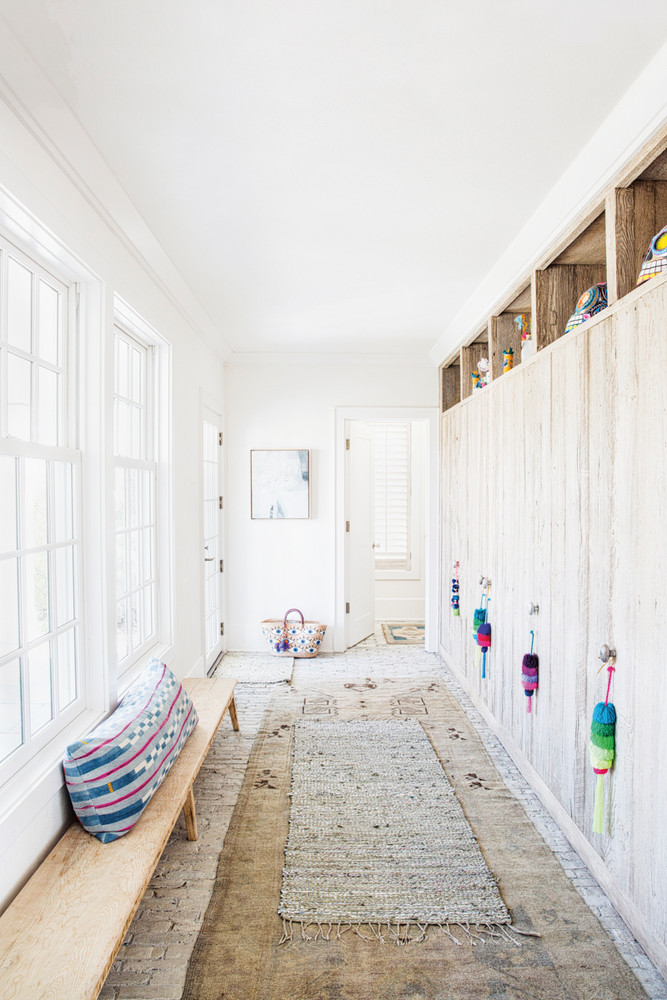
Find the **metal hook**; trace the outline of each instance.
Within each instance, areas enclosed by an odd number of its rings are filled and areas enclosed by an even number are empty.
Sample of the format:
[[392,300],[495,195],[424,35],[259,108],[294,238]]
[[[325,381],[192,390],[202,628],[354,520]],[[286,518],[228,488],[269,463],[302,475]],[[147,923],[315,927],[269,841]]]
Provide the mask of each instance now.
[[615,660],[616,656],[616,651],[614,648],[610,648],[606,643],[600,648],[599,658],[603,664],[608,662],[610,658]]
[[531,616],[539,613],[539,605],[531,602],[529,605],[528,614]]

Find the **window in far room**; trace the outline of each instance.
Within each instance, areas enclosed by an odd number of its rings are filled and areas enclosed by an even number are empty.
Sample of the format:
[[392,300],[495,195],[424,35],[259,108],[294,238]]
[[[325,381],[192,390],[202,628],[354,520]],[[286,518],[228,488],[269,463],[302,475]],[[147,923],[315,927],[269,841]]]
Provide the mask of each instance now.
[[419,528],[419,507],[414,504],[414,478],[417,468],[415,449],[415,431],[410,422],[389,421],[370,424],[374,442],[374,485],[375,561],[376,571],[393,577],[414,573],[418,561],[419,539],[414,535]]

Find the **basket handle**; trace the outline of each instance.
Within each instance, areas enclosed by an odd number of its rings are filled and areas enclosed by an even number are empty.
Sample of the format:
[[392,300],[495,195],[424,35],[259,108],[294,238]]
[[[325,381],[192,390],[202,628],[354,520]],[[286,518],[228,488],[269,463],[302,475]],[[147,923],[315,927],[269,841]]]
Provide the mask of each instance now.
[[301,611],[296,608],[292,608],[285,613],[283,621],[283,625],[286,626],[288,617],[291,613],[296,612],[300,616],[301,620],[301,625],[304,626],[304,617]]

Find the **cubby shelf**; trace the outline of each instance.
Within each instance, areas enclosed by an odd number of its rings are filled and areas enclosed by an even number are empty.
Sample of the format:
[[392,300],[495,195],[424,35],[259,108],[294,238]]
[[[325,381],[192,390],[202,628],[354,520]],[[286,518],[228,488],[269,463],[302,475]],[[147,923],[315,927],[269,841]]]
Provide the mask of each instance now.
[[667,222],[667,125],[652,145],[645,148],[606,192],[597,205],[593,205],[562,240],[552,246],[539,266],[526,276],[523,289],[504,304],[488,318],[487,328],[472,335],[474,339],[461,347],[459,356],[441,367],[441,412],[472,395],[471,373],[482,355],[490,358],[492,381],[503,376],[503,351],[511,347],[514,353],[514,368],[521,363],[521,340],[515,320],[520,313],[530,316],[536,351],[541,350],[561,337],[581,295],[593,285],[606,281],[609,305],[636,288],[638,274],[652,238]]

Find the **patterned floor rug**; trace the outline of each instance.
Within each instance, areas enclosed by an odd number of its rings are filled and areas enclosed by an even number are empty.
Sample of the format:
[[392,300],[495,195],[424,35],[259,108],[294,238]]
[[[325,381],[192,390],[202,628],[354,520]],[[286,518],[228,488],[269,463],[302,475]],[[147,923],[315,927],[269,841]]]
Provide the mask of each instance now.
[[225,655],[216,669],[215,676],[236,679],[239,683],[254,684],[274,684],[291,681],[294,664],[294,657],[273,656],[269,654],[260,654],[240,652],[230,652]]
[[338,935],[344,926],[371,937],[400,943],[424,939],[429,928],[473,930],[474,934],[501,933],[511,919],[453,790],[422,726],[413,718],[366,721],[299,722],[295,725],[289,834],[285,854],[280,911],[284,921],[285,938],[293,940],[294,933]]
[[[296,684],[277,687],[253,748],[224,845],[213,893],[187,973],[182,1000],[540,1000],[646,1000],[646,994],[494,768],[480,738],[447,688],[437,679],[378,678],[367,672],[357,680],[330,682],[312,666],[295,672]],[[318,723],[376,720],[418,720],[448,777],[512,919],[512,928],[540,936],[521,936],[519,945],[499,936],[477,940],[456,929],[451,937],[429,928],[423,941],[398,948],[387,936],[383,945],[376,936],[341,933],[297,933],[281,944],[284,926],[278,911],[289,823],[293,734],[296,721]],[[394,766],[397,790],[404,771],[399,761]]]
[[382,630],[386,642],[390,644],[405,645],[409,644],[414,645],[424,645],[425,624],[405,623],[382,623]]

